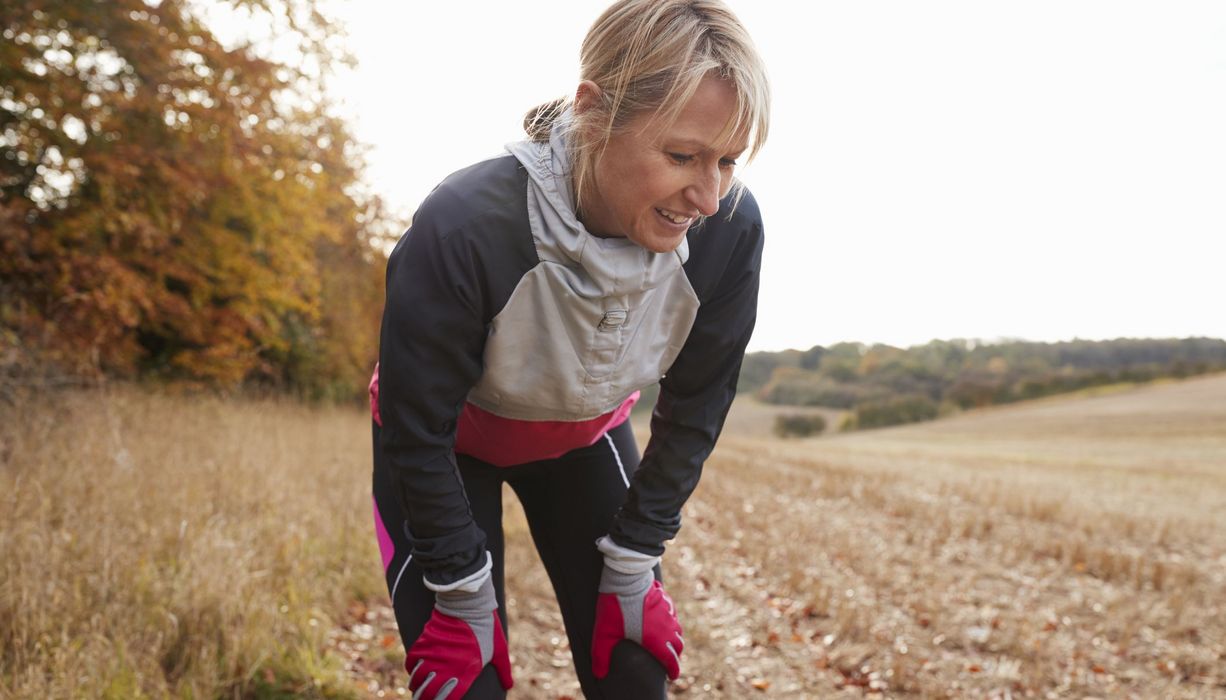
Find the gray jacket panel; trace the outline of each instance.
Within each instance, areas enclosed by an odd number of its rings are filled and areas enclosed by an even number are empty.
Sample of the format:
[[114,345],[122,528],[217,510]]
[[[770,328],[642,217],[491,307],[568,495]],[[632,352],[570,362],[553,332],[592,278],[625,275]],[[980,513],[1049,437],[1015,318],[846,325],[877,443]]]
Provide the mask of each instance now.
[[634,391],[658,381],[680,352],[700,305],[682,267],[688,255],[688,241],[671,253],[653,253],[626,239],[594,237],[577,219],[570,190],[566,145],[563,138],[565,116],[555,127],[548,143],[521,141],[507,146],[528,173],[527,211],[534,244],[542,262],[525,275],[492,325],[485,349],[483,375],[467,400],[502,417],[524,420],[577,421],[591,419],[614,410]]
[[579,297],[571,283],[575,272],[555,263],[541,263],[525,275],[500,314],[493,321],[484,351],[484,374],[467,399],[487,411],[512,419],[563,421],[587,420],[608,413],[621,404],[632,392],[659,381],[679,353],[691,328],[700,304],[681,269],[655,287],[602,298]]

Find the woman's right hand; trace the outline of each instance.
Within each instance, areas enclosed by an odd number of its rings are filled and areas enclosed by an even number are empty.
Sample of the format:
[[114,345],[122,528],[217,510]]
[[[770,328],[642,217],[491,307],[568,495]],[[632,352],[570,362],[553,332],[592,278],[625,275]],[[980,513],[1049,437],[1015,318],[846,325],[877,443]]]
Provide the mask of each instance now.
[[405,668],[410,673],[409,684],[413,700],[457,700],[465,695],[484,667],[492,662],[504,689],[512,688],[513,682],[506,639],[497,610],[497,604],[491,579],[487,577],[476,592],[457,590],[437,592],[435,608],[430,619],[406,656]]

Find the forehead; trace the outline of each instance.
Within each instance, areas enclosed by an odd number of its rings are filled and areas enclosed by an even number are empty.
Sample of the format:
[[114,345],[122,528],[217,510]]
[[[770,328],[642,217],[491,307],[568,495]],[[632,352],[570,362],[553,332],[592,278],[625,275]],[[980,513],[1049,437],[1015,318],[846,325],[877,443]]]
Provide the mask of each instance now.
[[682,107],[672,123],[657,123],[653,129],[648,119],[645,135],[653,141],[686,146],[701,150],[724,152],[739,152],[747,149],[749,136],[748,124],[738,124],[738,98],[736,90],[731,82],[714,76],[706,76],[700,83],[695,92]]

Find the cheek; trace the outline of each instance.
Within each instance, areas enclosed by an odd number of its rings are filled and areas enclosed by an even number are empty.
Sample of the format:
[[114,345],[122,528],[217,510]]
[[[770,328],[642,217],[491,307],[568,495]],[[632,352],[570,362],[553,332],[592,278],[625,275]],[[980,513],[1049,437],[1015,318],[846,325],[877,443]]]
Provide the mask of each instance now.
[[645,170],[639,175],[638,188],[646,204],[652,207],[659,205],[679,205],[678,198],[684,190],[687,184],[687,180],[679,169],[674,169],[664,166]]
[[594,176],[594,181],[596,193],[603,206],[610,210],[616,210],[620,208],[620,203],[624,200],[626,176],[615,168],[604,163],[604,167],[597,167]]
[[609,163],[602,176],[601,189],[614,209],[620,210],[622,216],[641,216],[653,210],[656,206],[674,201],[685,186],[685,178],[675,169],[647,158],[636,158]]
[[622,206],[629,210],[625,213],[633,215],[642,214],[645,210],[654,208],[660,200],[665,199],[667,195],[667,186],[659,176],[659,172],[654,172],[650,169],[639,168],[632,172],[627,172],[621,180],[613,185],[620,195],[618,199]]

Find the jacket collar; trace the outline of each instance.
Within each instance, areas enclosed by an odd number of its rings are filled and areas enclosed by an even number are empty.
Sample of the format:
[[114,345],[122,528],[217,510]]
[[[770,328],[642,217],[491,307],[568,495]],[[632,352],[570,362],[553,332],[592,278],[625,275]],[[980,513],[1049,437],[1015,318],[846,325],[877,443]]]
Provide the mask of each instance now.
[[518,159],[529,175],[527,198],[530,225],[538,254],[542,261],[558,263],[585,273],[572,281],[575,291],[585,296],[608,296],[657,287],[661,281],[678,272],[688,258],[688,240],[684,239],[675,251],[667,253],[653,253],[624,238],[601,238],[590,233],[578,219],[574,209],[567,136],[567,129],[573,116],[569,108],[555,120],[548,142],[521,141],[508,144],[505,148]]

